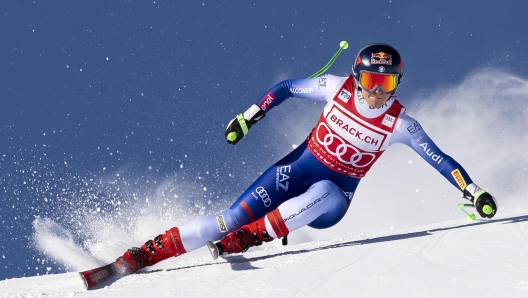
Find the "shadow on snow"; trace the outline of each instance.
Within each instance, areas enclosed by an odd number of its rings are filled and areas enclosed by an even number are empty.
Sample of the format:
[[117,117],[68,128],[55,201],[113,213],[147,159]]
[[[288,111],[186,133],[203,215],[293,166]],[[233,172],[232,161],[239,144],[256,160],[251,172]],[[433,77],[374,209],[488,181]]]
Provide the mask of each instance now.
[[[382,242],[394,241],[427,236],[440,231],[452,230],[474,226],[491,224],[495,223],[510,224],[528,221],[528,215],[523,215],[506,218],[486,220],[478,220],[474,222],[449,227],[439,228],[415,232],[364,239],[345,242],[322,246],[316,248],[282,252],[258,257],[246,258],[242,255],[229,255],[223,258],[225,261],[187,266],[170,269],[163,269],[167,271],[186,269],[229,263],[232,269],[233,270],[247,270],[260,269],[251,265],[251,262],[282,256],[301,254],[310,252],[359,245],[363,245]],[[139,273],[142,274],[146,274],[152,272],[158,272],[163,270],[161,269]]]

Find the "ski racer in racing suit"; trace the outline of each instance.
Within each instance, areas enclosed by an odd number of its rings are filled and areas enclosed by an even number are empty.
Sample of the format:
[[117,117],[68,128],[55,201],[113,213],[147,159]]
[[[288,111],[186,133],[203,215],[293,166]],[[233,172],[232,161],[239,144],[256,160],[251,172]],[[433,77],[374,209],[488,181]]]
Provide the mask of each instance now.
[[493,218],[498,207],[494,197],[476,185],[460,164],[440,150],[427,134],[418,121],[406,114],[405,108],[393,95],[403,76],[403,64],[399,53],[390,45],[377,43],[369,45],[361,49],[353,66],[353,75],[342,77],[327,74],[317,78],[285,80],[272,87],[258,102],[229,122],[225,135],[227,142],[234,145],[246,134],[250,128],[271,110],[291,97],[327,102],[319,119],[306,141],[263,173],[238,199],[230,208],[219,214],[201,217],[179,227],[174,227],[138,248],[129,249],[121,259],[127,272],[131,273],[170,257],[177,256],[204,246],[206,242],[220,240],[216,245],[220,254],[244,252],[250,247],[278,238],[286,237],[289,233],[306,225],[318,229],[329,228],[341,220],[347,211],[359,183],[382,153],[392,144],[401,143],[410,147],[441,174],[473,204],[482,218]]

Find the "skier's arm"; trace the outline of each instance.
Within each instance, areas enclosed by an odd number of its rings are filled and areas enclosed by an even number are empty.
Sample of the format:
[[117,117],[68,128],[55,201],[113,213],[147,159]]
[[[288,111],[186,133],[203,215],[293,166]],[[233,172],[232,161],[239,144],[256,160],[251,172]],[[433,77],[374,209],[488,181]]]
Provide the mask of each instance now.
[[230,144],[237,144],[248,132],[251,126],[263,118],[267,112],[292,97],[300,98],[318,101],[325,101],[331,99],[346,79],[346,77],[341,77],[330,75],[323,75],[323,76],[311,79],[295,79],[285,80],[277,84],[271,88],[254,104],[245,112],[236,116],[229,123],[225,133],[226,141]]
[[441,151],[427,134],[418,121],[402,112],[394,132],[392,141],[406,144],[419,154],[422,158],[437,170],[453,185],[463,192],[463,196],[474,204],[479,214],[483,217],[491,218],[495,215],[497,207],[495,199],[488,193],[473,183],[468,174],[458,162],[448,155]]
[[312,100],[317,101],[327,101],[332,98],[347,78],[345,77],[340,77],[326,74],[320,77],[309,79],[299,79],[285,80],[275,85],[262,96],[256,103],[263,111],[267,112],[292,97]]

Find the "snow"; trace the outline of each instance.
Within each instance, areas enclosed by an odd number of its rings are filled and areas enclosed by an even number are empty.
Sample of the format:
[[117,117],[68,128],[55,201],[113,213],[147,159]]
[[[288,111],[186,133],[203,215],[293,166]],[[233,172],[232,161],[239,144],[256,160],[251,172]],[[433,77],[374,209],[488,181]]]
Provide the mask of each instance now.
[[343,238],[325,241],[312,241],[295,245],[281,246],[278,240],[253,249],[243,254],[212,261],[206,248],[193,252],[193,258],[174,264],[157,265],[156,269],[125,277],[99,289],[86,291],[78,274],[74,272],[36,277],[29,277],[0,281],[1,297],[139,297],[147,294],[153,297],[416,297],[522,297],[528,294],[528,262],[526,244],[526,236],[528,232],[528,214],[523,214],[469,222],[464,219],[449,221],[406,230],[398,230],[373,237],[361,237]]

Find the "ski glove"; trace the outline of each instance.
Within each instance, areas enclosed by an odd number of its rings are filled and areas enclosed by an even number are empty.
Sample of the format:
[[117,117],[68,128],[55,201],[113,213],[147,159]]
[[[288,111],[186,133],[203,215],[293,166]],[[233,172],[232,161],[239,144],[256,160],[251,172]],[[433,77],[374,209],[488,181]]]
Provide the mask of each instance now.
[[258,105],[254,104],[242,114],[239,114],[234,118],[230,121],[225,132],[226,141],[230,144],[234,145],[238,143],[248,132],[252,125],[253,125],[261,119],[265,117],[264,112]]
[[473,183],[469,184],[464,191],[464,197],[471,201],[475,207],[477,211],[482,218],[493,218],[497,210],[497,204],[494,197]]

